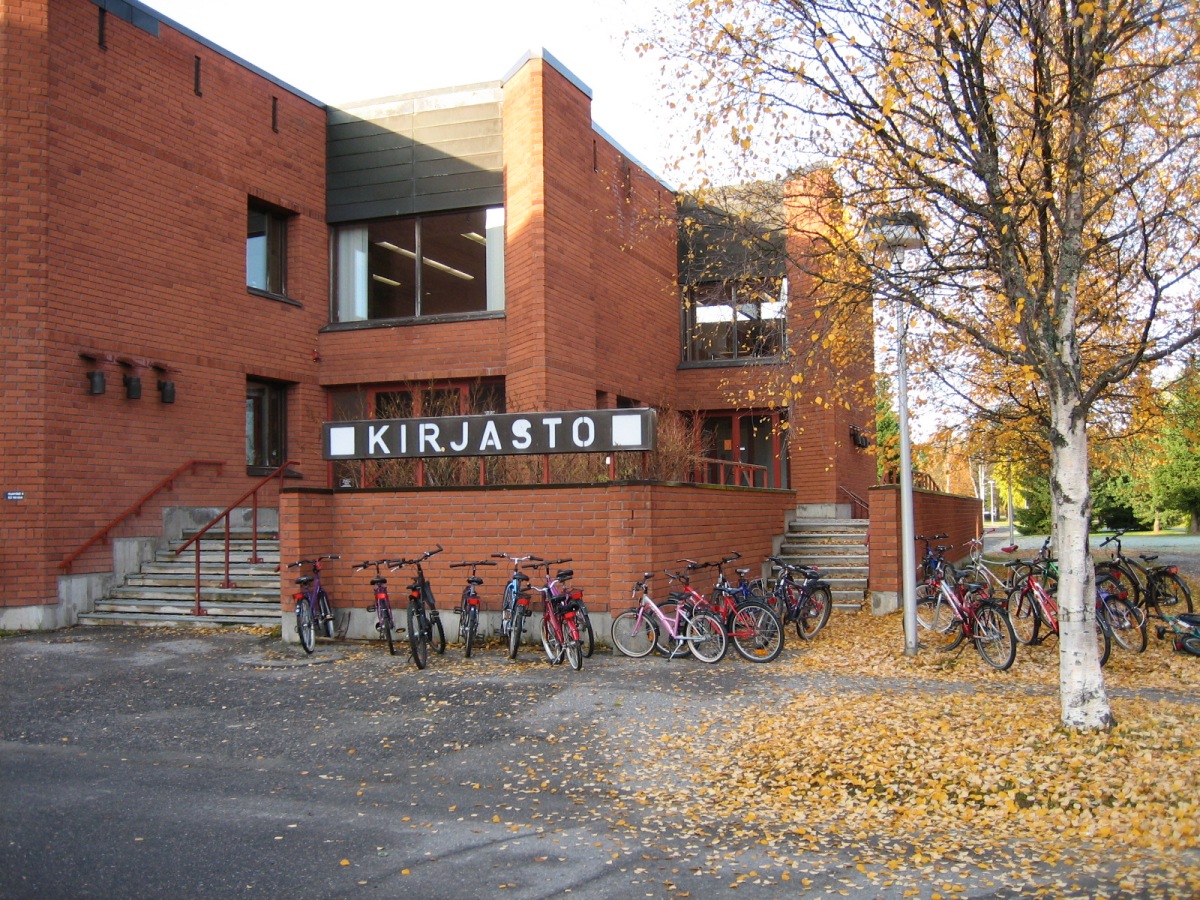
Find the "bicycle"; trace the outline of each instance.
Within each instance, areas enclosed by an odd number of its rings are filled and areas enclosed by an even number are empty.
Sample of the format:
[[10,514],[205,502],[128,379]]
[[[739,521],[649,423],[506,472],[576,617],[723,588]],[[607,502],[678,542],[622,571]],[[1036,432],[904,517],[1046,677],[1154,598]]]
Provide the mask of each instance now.
[[[1052,565],[1052,560],[1035,558],[1011,562],[1007,565],[1027,567],[1028,571],[1008,595],[1008,612],[1017,640],[1024,645],[1039,644],[1039,632],[1043,625],[1054,635],[1059,635],[1058,607],[1051,591],[1044,582],[1043,576]],[[1111,652],[1111,638],[1108,630],[1098,614],[1096,621],[1096,628],[1100,666],[1105,666]],[[1120,595],[1119,586],[1107,581],[1114,589],[1108,592]],[[1097,603],[1103,586],[1097,582]]]
[[367,561],[352,567],[354,571],[362,571],[373,566],[375,570],[375,577],[371,580],[374,596],[374,602],[365,608],[375,613],[376,618],[375,627],[381,638],[385,640],[390,654],[395,656],[395,649],[393,635],[395,628],[392,610],[388,594],[387,581],[380,573],[380,566],[387,565],[387,560]]
[[728,640],[740,656],[751,662],[769,662],[778,658],[784,647],[785,639],[780,619],[765,601],[754,596],[745,575],[749,570],[738,570],[741,583],[737,588],[731,585],[724,571],[727,564],[741,558],[737,552],[716,562],[697,564],[689,560],[680,560],[689,564],[689,568],[714,567],[718,573],[708,602],[721,619],[725,627]]
[[558,665],[565,657],[575,671],[581,670],[583,663],[583,647],[577,614],[578,606],[568,593],[567,584],[574,574],[572,569],[559,570],[552,579],[549,567],[570,561],[570,559],[562,559],[554,561],[543,561],[525,565],[535,570],[542,568],[546,569],[544,586],[531,588],[543,595],[543,613],[541,627],[543,649],[551,665]]
[[320,575],[322,561],[340,559],[339,555],[325,555],[310,559],[302,559],[287,565],[288,569],[306,565],[311,566],[311,574],[301,576],[294,581],[301,588],[294,593],[297,633],[301,644],[306,653],[310,654],[314,652],[317,623],[325,637],[330,638],[334,637],[333,615],[327,594],[321,584]]
[[1128,593],[1129,601],[1138,610],[1144,621],[1153,607],[1155,618],[1166,619],[1163,607],[1179,607],[1187,613],[1193,613],[1193,603],[1189,589],[1178,574],[1178,567],[1171,565],[1147,566],[1158,559],[1158,555],[1139,554],[1142,564],[1123,554],[1120,539],[1129,529],[1124,529],[1110,535],[1099,545],[1101,549],[1110,544],[1116,544],[1111,560],[1098,562],[1096,566],[1097,572],[1110,576]]
[[[767,598],[767,602],[779,617],[783,624],[794,623],[799,637],[804,640],[812,640],[828,622],[832,611],[832,597],[830,585],[821,579],[818,567],[789,563],[777,555],[766,557],[779,571],[774,588]],[[796,580],[796,574],[802,575],[803,581]]]
[[[952,651],[965,640],[971,640],[984,661],[998,671],[1009,670],[1015,659],[1017,638],[1008,613],[1003,604],[993,600],[982,589],[984,585],[935,575],[933,580],[918,586],[917,625],[926,630],[931,646],[942,651]],[[948,567],[947,576],[959,575]]]
[[483,578],[477,576],[476,571],[478,566],[494,566],[498,564],[490,559],[463,563],[451,564],[449,568],[470,567],[471,571],[467,578],[467,582],[460,598],[459,612],[459,634],[463,644],[465,658],[470,658],[478,632],[479,612],[479,600],[477,587],[484,583]]
[[407,616],[407,630],[412,658],[418,669],[424,669],[428,663],[428,653],[431,648],[440,655],[444,653],[446,644],[444,631],[430,585],[423,571],[423,562],[444,549],[439,543],[435,550],[427,551],[418,558],[390,560],[387,564],[395,570],[410,565],[416,567],[412,582],[408,585],[409,601]]
[[[988,586],[989,592],[998,591],[1005,595],[1013,588],[1014,569],[1009,569],[1009,577],[1006,581],[999,578],[985,560],[983,554],[983,541],[979,538],[972,538],[965,542],[964,546],[968,548],[969,554],[968,562],[965,569],[972,581],[984,583]],[[1016,544],[1012,544],[1000,548],[1003,553],[1014,553],[1018,548]]]
[[1165,624],[1157,627],[1155,632],[1160,640],[1164,639],[1167,633],[1171,633],[1174,649],[1178,651],[1184,651],[1196,656],[1200,656],[1200,615],[1189,613],[1181,613],[1177,615],[1164,617]]
[[[718,663],[726,653],[727,641],[724,629],[718,617],[706,610],[697,608],[685,602],[676,602],[673,615],[669,616],[649,596],[649,583],[652,573],[645,573],[632,589],[637,608],[623,612],[613,619],[610,631],[614,646],[623,654],[632,658],[642,658],[660,646],[660,635],[664,634],[673,644],[666,656],[670,659],[690,653],[703,663]],[[670,578],[680,577],[667,573]]]
[[540,558],[532,555],[522,556],[514,556],[503,553],[494,553],[491,558],[511,560],[513,564],[513,569],[503,594],[501,624],[501,637],[507,641],[509,659],[516,659],[521,639],[525,619],[529,613],[528,607],[530,596],[527,587],[529,576],[519,571],[521,563],[530,560],[541,562]]

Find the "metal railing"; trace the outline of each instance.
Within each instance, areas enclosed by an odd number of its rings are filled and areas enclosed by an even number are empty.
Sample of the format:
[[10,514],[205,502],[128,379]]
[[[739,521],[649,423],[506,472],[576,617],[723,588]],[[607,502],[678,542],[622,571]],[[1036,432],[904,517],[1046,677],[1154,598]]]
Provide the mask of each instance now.
[[709,458],[699,461],[695,467],[692,480],[694,483],[748,487],[760,487],[765,488],[769,486],[769,470],[766,466],[756,465],[734,461]]
[[262,561],[257,552],[258,528],[258,492],[275,478],[282,478],[286,470],[297,462],[289,460],[263,478],[204,526],[191,538],[175,551],[177,556],[190,546],[195,545],[195,600],[194,615],[201,616],[206,614],[201,602],[201,548],[203,536],[220,521],[225,520],[224,539],[224,578],[220,586],[230,588],[237,586],[230,578],[230,538],[231,528],[230,515],[246,498],[253,497],[252,510],[252,551],[248,562],[257,563]]
[[840,491],[850,498],[852,507],[851,510],[851,517],[857,519],[869,519],[869,504],[859,495],[843,486],[839,486]]
[[69,572],[72,563],[91,547],[100,541],[106,539],[110,533],[126,519],[134,515],[138,515],[146,504],[161,491],[173,489],[174,481],[190,470],[193,473],[197,467],[206,466],[222,467],[224,462],[216,460],[193,459],[177,468],[144,494],[133,504],[113,519],[63,560],[59,565],[60,570]]

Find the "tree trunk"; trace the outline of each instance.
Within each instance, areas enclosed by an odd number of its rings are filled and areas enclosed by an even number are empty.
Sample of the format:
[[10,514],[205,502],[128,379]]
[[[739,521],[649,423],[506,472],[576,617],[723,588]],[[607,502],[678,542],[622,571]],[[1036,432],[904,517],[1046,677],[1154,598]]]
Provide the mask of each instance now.
[[1060,699],[1062,725],[1073,730],[1106,730],[1117,724],[1111,712],[1101,671],[1096,635],[1095,579],[1088,538],[1092,508],[1088,476],[1088,444],[1083,417],[1074,405],[1056,398],[1052,403],[1053,426],[1051,487],[1059,573],[1057,600],[1059,609]]

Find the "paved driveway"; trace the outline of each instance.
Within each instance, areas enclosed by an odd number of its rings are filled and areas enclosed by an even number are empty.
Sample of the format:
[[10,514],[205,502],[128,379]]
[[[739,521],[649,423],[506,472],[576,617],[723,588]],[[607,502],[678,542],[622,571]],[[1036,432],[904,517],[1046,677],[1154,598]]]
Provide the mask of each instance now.
[[[717,846],[685,836],[675,810],[640,803],[639,743],[690,727],[699,709],[715,711],[736,728],[738,706],[803,691],[815,698],[853,691],[976,690],[970,685],[927,685],[825,674],[765,676],[763,668],[733,658],[711,667],[685,660],[631,660],[598,651],[579,672],[550,667],[530,650],[515,664],[493,647],[466,661],[452,650],[419,674],[405,657],[358,645],[321,645],[312,659],[274,639],[245,633],[79,628],[0,641],[0,898],[446,897],[709,897],[736,888],[738,897],[778,897],[783,890],[773,847],[763,846],[739,819]],[[855,847],[809,834],[802,874],[785,887],[788,895],[901,897],[913,882],[882,888],[855,867]],[[1103,882],[1071,871],[1070,859],[1059,868],[1040,866],[1029,882],[981,892],[998,898],[1071,884],[1073,896],[1094,896]],[[1166,857],[1158,878],[1170,880],[1173,861]]]

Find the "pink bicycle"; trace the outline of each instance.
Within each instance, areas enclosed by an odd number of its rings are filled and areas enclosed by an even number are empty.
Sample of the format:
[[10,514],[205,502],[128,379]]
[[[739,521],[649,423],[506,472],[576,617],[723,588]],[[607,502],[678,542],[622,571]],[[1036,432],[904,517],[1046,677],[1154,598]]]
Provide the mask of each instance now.
[[666,613],[650,598],[649,588],[650,573],[644,573],[633,589],[633,598],[638,606],[615,617],[610,630],[613,643],[621,653],[632,658],[645,657],[663,640],[663,645],[669,647],[668,658],[685,655],[688,651],[700,661],[714,664],[724,657],[727,644],[726,634],[720,619],[713,613],[684,602],[677,602],[671,615]]

